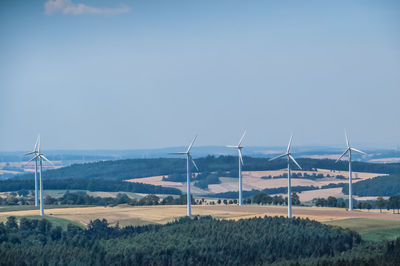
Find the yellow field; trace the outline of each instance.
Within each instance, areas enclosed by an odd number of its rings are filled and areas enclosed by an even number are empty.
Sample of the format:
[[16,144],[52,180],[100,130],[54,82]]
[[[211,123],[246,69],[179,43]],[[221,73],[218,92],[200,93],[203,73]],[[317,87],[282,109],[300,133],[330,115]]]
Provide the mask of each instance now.
[[[172,221],[177,218],[186,215],[186,205],[148,206],[133,206],[120,205],[115,207],[103,207],[61,208],[50,209],[45,211],[46,215],[54,217],[62,218],[86,225],[92,220],[106,218],[112,225],[118,222],[121,226],[130,225],[137,225],[153,223],[162,224]],[[266,215],[271,216],[287,216],[287,207],[283,206],[257,206],[251,205],[247,206],[227,205],[197,205],[192,208],[192,215],[210,215],[217,218],[230,219],[236,220],[241,218],[262,217]],[[324,222],[354,218],[358,218],[399,222],[400,226],[400,215],[395,215],[389,212],[380,213],[372,211],[357,211],[349,212],[344,209],[336,208],[310,207],[293,207],[293,216],[312,219],[319,221]],[[20,210],[22,211],[0,212],[0,220],[4,220],[9,216],[30,216],[39,214],[39,210]]]

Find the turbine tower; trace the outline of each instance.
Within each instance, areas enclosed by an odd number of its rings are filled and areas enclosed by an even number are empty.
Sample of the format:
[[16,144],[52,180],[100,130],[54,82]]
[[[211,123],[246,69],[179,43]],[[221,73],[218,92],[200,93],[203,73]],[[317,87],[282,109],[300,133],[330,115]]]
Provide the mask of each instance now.
[[[38,187],[37,175],[38,171],[38,166],[37,157],[35,160],[35,205],[36,207],[39,205],[38,200],[39,202]],[[39,154],[40,140],[40,135],[38,135],[33,151],[26,154],[23,156],[33,155],[35,156]]]
[[352,189],[352,171],[351,167],[352,155],[352,151],[353,151],[366,155],[366,153],[357,149],[350,147],[349,141],[348,138],[347,133],[345,130],[345,135],[347,148],[346,149],[343,153],[336,161],[336,164],[347,152],[349,155],[348,159],[349,165],[349,210],[352,211],[353,209]]
[[239,173],[239,185],[238,183],[239,189],[239,204],[241,207],[242,203],[242,172],[241,168],[243,164],[243,162],[241,150],[243,147],[241,144],[246,134],[246,131],[245,131],[239,141],[238,145],[234,146],[235,145],[229,145],[225,147],[227,147],[237,149],[238,153],[238,157]]
[[191,171],[190,162],[193,163],[193,164],[199,173],[199,170],[197,166],[192,158],[190,154],[190,151],[197,137],[197,135],[196,135],[188,147],[187,151],[185,152],[179,152],[171,153],[169,154],[178,155],[186,155],[187,163],[187,216],[191,217],[191,202],[190,183],[190,179]]
[[43,160],[47,161],[48,162],[53,166],[55,165],[45,157],[39,150],[39,144],[38,146],[37,153],[35,153],[35,156],[28,161],[33,161],[34,159],[37,163],[37,160],[39,160],[39,180],[40,198],[40,215],[43,216],[44,214],[44,209],[43,190],[42,171]]
[[288,166],[288,218],[292,218],[292,210],[291,191],[291,183],[290,164],[290,160],[291,160],[296,164],[299,169],[303,169],[300,166],[293,157],[290,152],[290,150],[293,134],[292,134],[290,138],[289,143],[287,147],[286,153],[280,155],[269,160],[270,161],[283,157],[287,156]]

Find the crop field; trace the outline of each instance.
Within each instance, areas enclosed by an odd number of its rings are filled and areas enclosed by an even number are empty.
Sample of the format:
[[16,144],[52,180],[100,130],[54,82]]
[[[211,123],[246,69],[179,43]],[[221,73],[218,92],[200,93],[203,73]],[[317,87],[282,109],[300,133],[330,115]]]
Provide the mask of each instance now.
[[[243,190],[247,191],[256,190],[260,190],[268,188],[272,188],[287,187],[287,178],[280,177],[288,172],[285,168],[280,170],[266,171],[243,171]],[[336,176],[343,176],[347,178],[349,172],[345,171],[342,171],[322,169],[316,169],[316,171],[300,171],[294,170],[293,173],[304,175],[304,174],[313,175],[323,175],[323,178],[312,179],[306,178],[292,178],[292,187],[301,186],[314,186],[319,188],[325,185],[331,184],[348,183],[347,179],[340,179]],[[222,193],[232,191],[237,191],[238,187],[237,178],[227,177],[220,177],[221,184],[211,184],[208,186],[208,190],[201,189],[193,185],[194,181],[192,183],[192,193],[205,195],[209,193]],[[332,189],[320,189],[299,193],[300,201],[310,201],[314,198],[322,197],[326,198],[332,196],[339,198],[345,198],[346,196],[341,192],[341,188],[336,188]],[[181,182],[162,181],[163,176],[153,176],[151,177],[139,178],[127,180],[129,182],[134,182],[176,188],[184,192],[186,191],[186,184]],[[361,172],[353,172],[353,181],[354,183],[379,176],[385,175],[385,174]],[[271,179],[262,179],[267,176],[271,176]],[[365,198],[360,198],[355,199],[362,200],[368,200]],[[376,199],[374,197],[368,199]]]
[[[55,219],[61,223],[64,219],[83,226],[88,224],[91,220],[105,218],[111,224],[118,224],[121,226],[151,224],[164,224],[186,215],[186,206],[182,205],[134,206],[120,205],[113,207],[80,207],[68,208],[52,206],[46,210],[46,218],[51,219]],[[349,212],[344,209],[336,208],[310,207],[294,207],[293,212],[294,216],[316,220],[327,224],[351,229],[360,233],[365,240],[377,241],[384,239],[393,239],[400,236],[400,215],[394,214],[387,212],[379,213],[379,211],[357,211]],[[228,205],[197,205],[192,208],[192,215],[210,215],[217,218],[224,219],[233,219],[235,220],[256,217],[271,216],[287,216],[287,207],[283,206],[262,206],[250,205],[246,206]],[[8,216],[27,217],[39,217],[39,210],[35,209],[28,209],[17,206],[8,210],[2,210],[0,213],[0,221],[4,221]]]
[[383,220],[360,218],[348,218],[350,219],[336,220],[326,222],[326,224],[338,226],[356,231],[361,234],[364,240],[373,241],[389,240],[393,240],[400,236],[400,220]]

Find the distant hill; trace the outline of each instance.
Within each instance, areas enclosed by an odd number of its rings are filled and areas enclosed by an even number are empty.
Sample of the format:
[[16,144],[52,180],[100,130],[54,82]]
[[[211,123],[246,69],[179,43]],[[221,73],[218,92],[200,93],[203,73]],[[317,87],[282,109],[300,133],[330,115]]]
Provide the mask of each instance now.
[[[151,159],[166,158],[175,159],[180,158],[169,154],[173,152],[185,150],[187,147],[175,147],[155,149],[129,150],[45,150],[46,157],[53,161],[57,168],[78,164],[106,161],[116,161],[134,159]],[[32,172],[34,167],[33,163],[25,164],[30,158],[22,156],[29,150],[25,151],[0,152],[0,180],[11,178],[16,175]],[[296,158],[329,159],[336,159],[342,152],[342,148],[337,148],[318,146],[297,146],[292,148]],[[357,161],[381,163],[400,163],[400,150],[396,149],[371,149],[365,150],[369,155],[364,155],[354,154],[353,160]],[[209,156],[237,156],[236,151],[222,146],[195,146],[192,151],[193,158],[197,159]],[[263,147],[245,147],[243,151],[244,156],[255,158],[267,158],[275,156],[285,150],[285,147]],[[44,169],[49,169],[48,164],[44,164]]]
[[[354,194],[358,196],[390,196],[395,195],[400,193],[400,173],[387,176],[381,176],[366,180],[355,183],[353,185]],[[348,186],[344,186],[342,190],[344,194],[348,194]]]
[[[165,176],[172,179],[178,177],[182,177],[182,182],[185,182],[186,164],[185,159],[177,158],[160,158],[156,159],[133,159],[109,161],[105,161],[73,165],[53,170],[44,171],[43,176],[46,189],[80,189],[94,191],[125,191],[143,193],[176,194],[181,194],[180,190],[175,188],[135,183],[124,182],[124,180],[153,176]],[[219,183],[219,177],[237,177],[238,158],[233,156],[209,156],[196,159],[196,162],[201,172],[193,181],[197,183],[201,181],[201,185],[206,187],[210,184]],[[244,157],[244,165],[243,170],[254,171],[279,170],[287,167],[287,161],[283,160],[269,161],[265,158]],[[341,161],[335,164],[335,160],[323,159],[297,158],[297,160],[304,170],[312,171],[318,168],[336,170],[343,170],[347,171],[349,164],[345,161]],[[394,163],[388,164],[376,163],[354,162],[352,166],[354,171],[384,174],[400,174],[400,163]],[[32,190],[34,185],[34,175],[31,173],[17,176],[0,182],[0,191],[16,191],[21,189]],[[216,178],[209,178],[199,179],[201,176],[205,177],[212,176]],[[301,190],[309,190],[313,188],[306,187]],[[360,185],[355,184],[355,189],[358,185],[362,189]],[[285,193],[281,188],[282,191],[276,193]]]
[[[76,164],[58,169],[45,171],[44,175],[46,179],[91,179],[95,178],[100,179],[120,180],[154,176],[178,174],[186,173],[186,166],[185,159],[171,158],[160,158],[156,159],[133,159],[110,161],[105,161],[81,164]],[[237,157],[231,156],[208,156],[196,159],[196,162],[201,172],[229,172],[237,173]],[[286,160],[282,160],[268,161],[268,158],[264,158],[244,157],[244,165],[243,170],[248,171],[253,171],[276,170],[286,168],[287,164]],[[348,163],[344,161],[335,162],[335,160],[325,159],[298,158],[297,160],[304,170],[310,170],[318,168],[336,170],[348,170]],[[400,173],[400,163],[386,163],[388,164],[376,163],[353,162],[352,167],[353,171],[377,173],[387,174]],[[32,173],[20,175],[14,178],[21,179],[31,179],[35,177]]]
[[[66,164],[79,163],[107,160],[140,159],[163,158],[175,158],[169,153],[185,150],[185,146],[173,147],[154,149],[120,150],[46,150],[45,153],[49,160],[62,161]],[[338,155],[343,153],[344,145],[339,147],[319,146],[296,146],[292,148],[294,154],[298,157],[303,157],[318,156],[322,157]],[[270,147],[256,146],[246,146],[243,150],[243,154],[247,156],[263,158],[274,156],[283,152],[287,148],[283,146]],[[219,156],[222,155],[236,155],[236,151],[222,146],[195,146],[192,151],[192,156],[195,158],[205,157],[209,155]],[[368,156],[361,156],[354,153],[354,159],[359,160],[368,161],[376,159],[393,158],[400,158],[400,149],[366,149],[362,151],[367,152]],[[0,151],[0,162],[18,162],[26,160],[25,153],[30,152],[30,150],[24,151],[12,151],[8,152]]]

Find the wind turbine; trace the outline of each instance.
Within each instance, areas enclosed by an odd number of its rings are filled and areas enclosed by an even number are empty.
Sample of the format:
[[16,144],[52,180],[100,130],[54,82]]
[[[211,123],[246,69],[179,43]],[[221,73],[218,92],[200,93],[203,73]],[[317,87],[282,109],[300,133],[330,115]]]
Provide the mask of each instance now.
[[35,161],[36,163],[38,159],[39,161],[39,166],[40,164],[39,171],[39,177],[40,195],[40,215],[43,216],[44,214],[44,209],[43,190],[42,172],[42,168],[43,160],[44,160],[48,162],[52,165],[54,166],[54,164],[45,157],[39,150],[39,144],[37,148],[37,153],[35,153],[34,157],[29,160],[30,161],[36,160]]
[[287,147],[286,153],[280,155],[269,160],[270,161],[283,157],[287,156],[288,166],[288,218],[292,218],[292,210],[291,191],[291,183],[290,164],[290,160],[291,160],[296,164],[299,169],[303,169],[300,166],[293,157],[290,152],[290,148],[292,140],[293,134],[292,134],[290,138],[289,143]]
[[352,155],[352,151],[353,151],[366,155],[366,153],[354,148],[350,147],[350,146],[346,130],[345,131],[345,135],[347,148],[346,149],[343,153],[336,161],[336,164],[347,152],[349,155],[348,159],[349,163],[349,210],[352,211],[353,209],[352,189],[352,172],[351,165]]
[[241,145],[242,142],[246,134],[246,131],[245,131],[239,141],[238,145],[235,146],[231,145],[225,146],[227,147],[237,149],[238,153],[238,157],[239,163],[238,161],[239,169],[239,205],[242,205],[242,172],[241,168],[243,164],[243,162],[241,150],[243,148]]
[[[37,190],[38,185],[37,178],[38,166],[37,157],[35,160],[35,205],[37,208],[38,204],[38,188]],[[35,156],[39,154],[40,140],[40,135],[38,135],[33,151],[25,154],[24,156],[33,155]]]
[[199,170],[197,166],[192,158],[190,154],[190,151],[197,137],[197,135],[196,135],[188,147],[187,151],[185,152],[179,152],[171,153],[169,154],[178,155],[186,155],[187,163],[187,216],[191,217],[191,201],[190,184],[190,180],[191,170],[190,163],[191,161],[199,173]]

